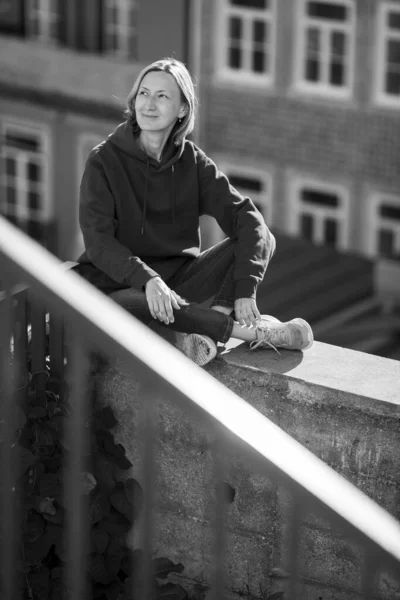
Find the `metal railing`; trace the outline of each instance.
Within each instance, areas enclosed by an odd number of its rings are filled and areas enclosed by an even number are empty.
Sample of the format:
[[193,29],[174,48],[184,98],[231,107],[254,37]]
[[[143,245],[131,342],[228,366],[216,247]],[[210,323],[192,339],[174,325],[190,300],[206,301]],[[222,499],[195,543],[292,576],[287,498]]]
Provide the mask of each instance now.
[[[65,487],[74,510],[68,529],[69,578],[66,582],[72,600],[83,600],[83,542],[85,517],[78,483],[81,472],[85,441],[84,423],[88,408],[85,393],[89,372],[87,366],[89,353],[97,348],[114,360],[118,359],[140,382],[145,396],[143,430],[144,498],[152,498],[154,465],[156,460],[153,444],[155,434],[154,414],[156,397],[179,407],[198,423],[206,426],[215,435],[214,472],[217,480],[223,477],[227,456],[239,448],[250,469],[272,478],[292,495],[293,510],[290,518],[291,542],[287,558],[289,582],[286,599],[298,600],[300,526],[303,515],[311,511],[327,516],[340,529],[345,537],[359,544],[363,551],[362,598],[378,598],[377,581],[381,567],[396,573],[400,568],[400,523],[388,513],[251,406],[216,380],[74,273],[63,272],[57,259],[0,217],[0,279],[2,290],[0,305],[0,354],[1,420],[6,423],[11,418],[16,386],[27,381],[26,355],[31,347],[31,370],[41,371],[48,352],[52,368],[61,378],[66,367],[73,386],[70,395],[74,410],[71,415],[68,434],[71,442],[68,483]],[[5,427],[2,449],[3,484],[1,491],[1,554],[2,600],[16,600],[18,596],[13,577],[18,539],[13,491],[11,428]],[[215,511],[215,576],[212,588],[214,600],[223,600],[225,592],[224,558],[226,546],[226,530],[224,526],[224,505],[217,496]],[[152,503],[147,501],[142,519],[145,556],[150,556],[153,526]],[[62,334],[63,324],[68,341],[68,365],[64,360]],[[32,308],[27,317],[27,297]],[[50,339],[50,349],[45,349],[46,339]],[[150,597],[143,588],[143,600]]]

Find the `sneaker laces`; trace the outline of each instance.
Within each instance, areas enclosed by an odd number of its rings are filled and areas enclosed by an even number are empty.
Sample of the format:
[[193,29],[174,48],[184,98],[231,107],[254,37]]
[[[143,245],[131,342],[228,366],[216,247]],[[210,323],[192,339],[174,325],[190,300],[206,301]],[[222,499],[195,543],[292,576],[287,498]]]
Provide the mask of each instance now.
[[[280,356],[280,353],[277,349],[277,345],[281,346],[288,345],[289,341],[287,335],[287,330],[285,327],[277,328],[270,328],[268,324],[259,324],[256,331],[257,339],[250,343],[250,349],[254,350],[259,347],[267,345],[277,352]],[[261,336],[259,339],[258,337],[260,332]]]

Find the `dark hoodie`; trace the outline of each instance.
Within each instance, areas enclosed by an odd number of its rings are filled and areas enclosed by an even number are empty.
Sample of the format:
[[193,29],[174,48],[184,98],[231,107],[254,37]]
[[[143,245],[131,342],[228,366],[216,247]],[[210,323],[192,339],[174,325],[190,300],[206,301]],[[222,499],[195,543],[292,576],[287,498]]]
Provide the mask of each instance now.
[[86,249],[79,259],[78,272],[106,294],[118,289],[130,287],[141,289],[149,279],[158,275],[166,282],[183,265],[198,255],[200,251],[199,217],[204,214],[214,216],[223,232],[236,242],[234,277],[236,284],[235,298],[253,297],[274,249],[274,239],[251,200],[240,195],[217,168],[214,162],[191,142],[186,140],[178,147],[169,140],[160,163],[145,154],[140,147],[128,121],[119,125],[109,138],[92,150],[87,162],[80,189],[80,222]]

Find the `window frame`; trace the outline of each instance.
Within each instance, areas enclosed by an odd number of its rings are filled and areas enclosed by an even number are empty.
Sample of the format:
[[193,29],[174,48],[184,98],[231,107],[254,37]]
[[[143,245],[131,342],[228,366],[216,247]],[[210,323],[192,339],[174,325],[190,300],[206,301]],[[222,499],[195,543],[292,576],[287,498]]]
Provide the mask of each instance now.
[[[33,0],[28,0],[25,16],[25,20],[27,36],[30,39],[42,43],[54,45],[59,45],[60,42],[58,32],[58,27],[60,20],[59,9],[56,13],[50,10],[51,0],[37,0],[40,5],[38,9],[36,9],[32,6]],[[36,18],[40,31],[37,36],[32,33],[32,23],[33,21],[32,14],[34,14]],[[56,33],[51,36],[51,27],[54,23],[56,27]]]
[[[388,193],[380,191],[374,191],[369,194],[368,213],[368,223],[364,240],[364,245],[365,253],[370,257],[379,260],[392,260],[398,262],[396,258],[381,256],[379,252],[379,231],[382,224],[385,224],[385,218],[379,215],[379,207],[383,204],[392,204],[400,209],[400,196],[393,193]],[[389,223],[389,229],[394,230],[396,238],[396,246],[400,256],[400,220],[397,226],[392,228]]]
[[[50,127],[42,123],[35,123],[10,117],[4,117],[0,123],[1,135],[4,140],[9,129],[22,136],[30,136],[35,137],[40,140],[41,150],[38,162],[40,161],[42,171],[41,190],[39,194],[41,201],[40,209],[33,211],[29,208],[28,199],[28,193],[30,189],[29,183],[29,179],[16,176],[16,183],[19,181],[24,183],[15,186],[17,197],[16,203],[15,218],[18,224],[25,224],[29,222],[34,222],[42,224],[47,224],[53,219],[54,209],[52,202],[52,181],[51,177],[53,165],[52,156],[52,140]],[[21,150],[17,153],[22,154],[22,158],[17,159],[17,168],[21,172],[23,168],[29,160],[30,152]],[[7,147],[5,143],[0,150],[1,161],[5,164],[7,153]],[[4,169],[0,182],[0,189],[4,189],[7,181],[7,175]],[[7,211],[6,216],[11,215]],[[34,157],[36,153],[32,153]]]
[[[347,6],[350,11],[351,16],[349,24],[341,23],[336,25],[336,29],[345,33],[349,41],[348,56],[346,63],[348,66],[348,80],[344,86],[335,86],[325,81],[311,82],[304,79],[304,70],[306,54],[306,30],[309,25],[313,23],[319,30],[328,31],[335,29],[335,25],[324,24],[321,19],[309,17],[306,13],[307,4],[310,0],[298,0],[297,17],[297,25],[295,39],[294,70],[294,82],[293,86],[296,91],[303,93],[343,100],[352,98],[354,92],[355,72],[356,39],[357,31],[357,7],[354,0],[318,0],[326,4],[338,4]],[[327,37],[325,34],[322,41],[325,51],[328,45]]]
[[[216,73],[219,81],[236,83],[240,81],[246,84],[271,87],[275,83],[276,60],[277,22],[277,0],[269,0],[270,6],[269,10],[240,7],[234,7],[229,5],[229,0],[222,0],[219,4],[218,18],[216,20],[216,62],[217,66]],[[251,29],[251,21],[256,19],[270,24],[270,43],[268,46],[269,54],[270,71],[259,73],[248,68],[232,69],[227,63],[227,59],[226,55],[228,50],[229,34],[229,20],[231,16],[239,16],[250,22],[247,26],[247,30]]]
[[[379,4],[377,18],[377,32],[376,36],[377,42],[376,46],[377,56],[375,74],[375,101],[378,105],[390,108],[400,108],[400,94],[396,96],[389,94],[385,91],[385,81],[387,62],[386,48],[390,30],[385,24],[386,19],[391,11],[397,12],[400,16],[400,4],[392,1],[386,1]],[[400,41],[400,29],[397,35],[392,34],[391,38],[396,38]]]
[[[309,175],[291,174],[290,178],[288,198],[287,225],[289,234],[306,239],[302,237],[300,218],[302,214],[311,214],[317,221],[317,235],[310,240],[313,244],[331,247],[339,251],[344,251],[349,249],[349,241],[350,191],[348,187],[342,183],[328,182],[319,178]],[[339,206],[335,208],[331,208],[320,206],[316,206],[307,210],[302,209],[304,203],[301,200],[301,189],[308,188],[322,193],[335,194],[339,200]],[[337,241],[335,246],[331,246],[324,241],[323,232],[324,217],[334,218],[338,224],[337,233]]]
[[[263,201],[258,195],[257,199],[253,199],[254,194],[247,194],[255,204],[265,205],[264,211],[260,211],[265,221],[270,229],[273,224],[273,217],[274,213],[272,201],[273,197],[273,175],[270,169],[266,168],[250,166],[241,164],[223,157],[216,157],[215,161],[218,169],[230,180],[230,176],[233,175],[257,179],[261,181],[263,185],[263,191],[265,196]],[[214,244],[219,242],[226,237],[215,220],[215,226],[211,236]],[[242,193],[240,189],[237,190]]]
[[[91,150],[105,139],[107,135],[104,135],[85,131],[87,132],[78,133],[76,140],[76,146],[77,150],[76,155],[76,163],[75,167],[76,171],[76,200],[77,204],[76,217],[76,235],[74,243],[74,254],[78,255],[84,251],[84,243],[79,221],[79,209],[80,187],[87,160]],[[89,152],[87,152],[87,146],[91,146]]]
[[[137,46],[138,30],[137,21],[135,26],[130,25],[130,10],[137,15],[138,9],[138,5],[136,0],[104,0],[103,16],[102,21],[102,29],[103,45],[102,53],[108,56],[123,59],[137,59],[137,47],[135,53],[131,52],[131,45],[134,39]],[[119,20],[117,24],[107,17],[113,12],[113,7],[117,8]],[[118,43],[118,49],[114,49],[108,42],[110,36],[115,35]]]

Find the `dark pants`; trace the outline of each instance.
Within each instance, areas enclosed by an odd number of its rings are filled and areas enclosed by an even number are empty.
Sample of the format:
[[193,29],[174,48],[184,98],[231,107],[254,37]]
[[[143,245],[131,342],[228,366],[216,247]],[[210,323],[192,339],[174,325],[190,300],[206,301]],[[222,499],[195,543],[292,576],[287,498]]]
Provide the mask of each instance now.
[[180,310],[174,310],[174,322],[166,325],[153,319],[149,311],[146,297],[144,292],[133,288],[119,290],[109,294],[116,302],[145,324],[150,325],[161,335],[173,343],[174,339],[174,331],[185,333],[196,333],[206,335],[219,342],[226,343],[231,336],[234,321],[232,317],[200,305],[212,298],[211,306],[221,306],[234,309],[234,290],[235,284],[233,279],[234,257],[234,245],[228,237],[218,244],[206,250],[179,270],[165,283],[174,291],[189,302],[189,306],[182,306]]

